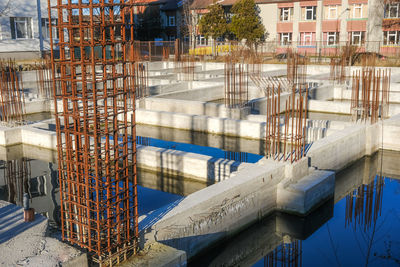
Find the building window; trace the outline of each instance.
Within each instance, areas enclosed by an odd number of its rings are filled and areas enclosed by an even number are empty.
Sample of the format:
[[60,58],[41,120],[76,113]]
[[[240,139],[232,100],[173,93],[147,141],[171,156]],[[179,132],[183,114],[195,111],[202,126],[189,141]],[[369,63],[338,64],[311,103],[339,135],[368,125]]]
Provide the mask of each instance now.
[[325,34],[327,34],[326,36],[327,46],[331,46],[336,45],[338,44],[339,36],[339,32],[328,32]]
[[300,33],[300,45],[305,46],[311,46],[313,43],[313,33],[311,32],[303,32],[305,33]]
[[351,44],[354,45],[362,45],[364,43],[365,39],[365,32],[363,31],[354,31],[352,32],[351,33]]
[[290,45],[292,41],[292,33],[280,33],[280,41],[281,45]]
[[33,38],[32,33],[32,18],[28,17],[10,17],[11,33],[12,39],[24,39]]
[[287,8],[280,8],[280,21],[290,21],[292,20],[293,8],[289,7],[285,7]]
[[207,40],[203,35],[199,35],[198,37],[197,35],[197,45],[207,45]]
[[175,39],[175,36],[169,36],[169,41],[175,41],[176,37]]
[[385,13],[384,17],[387,18],[400,18],[400,3],[395,3],[391,4],[387,4],[385,8]]
[[168,26],[175,26],[175,16],[169,16],[168,19]]
[[318,7],[314,6],[310,6],[308,7],[304,7],[302,8],[303,20],[316,20],[316,8]]
[[327,9],[327,19],[337,19],[338,15],[338,6],[334,5],[336,6],[328,6]]
[[383,32],[384,38],[383,44],[386,45],[399,45],[400,35],[400,31],[385,31]]
[[[41,19],[42,29],[42,36],[44,39],[48,39],[50,38],[50,34],[49,19],[47,18],[43,18]],[[51,20],[52,24],[52,37],[58,39],[58,32],[56,28],[57,24],[57,19],[52,18]]]
[[[352,9],[351,16],[352,14],[351,18],[356,18],[354,19],[360,18],[364,18],[364,15],[367,15],[363,13],[364,9],[365,7],[366,9],[366,5],[364,8],[364,5],[362,4],[354,4],[353,6],[352,4]],[[365,13],[367,13],[366,11]]]

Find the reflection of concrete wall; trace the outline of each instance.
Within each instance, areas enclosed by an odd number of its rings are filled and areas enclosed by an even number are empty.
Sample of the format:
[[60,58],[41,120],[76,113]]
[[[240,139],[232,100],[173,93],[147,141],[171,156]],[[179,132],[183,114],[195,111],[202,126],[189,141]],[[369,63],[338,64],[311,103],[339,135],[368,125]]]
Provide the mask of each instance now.
[[[32,198],[30,204],[31,207],[34,208],[37,213],[43,214],[51,220],[59,221],[59,215],[57,212],[58,207],[60,203],[58,183],[58,177],[57,166],[54,164],[39,160],[29,160],[30,168],[28,168],[30,172],[29,187],[29,191]],[[6,186],[6,178],[4,174],[3,170],[0,170],[0,186]],[[22,206],[22,199],[17,199],[17,204]],[[0,198],[4,198],[7,196],[4,195]],[[24,185],[21,182],[20,185]]]
[[203,188],[207,187],[207,183],[200,182],[189,179],[185,179],[185,177],[175,174],[170,171],[166,170],[161,170],[160,172],[156,172],[146,171],[138,167],[138,184],[144,187],[150,188],[161,191],[186,196]]
[[380,174],[382,169],[382,176],[388,177],[396,179],[400,179],[400,166],[399,161],[400,157],[400,153],[395,151],[384,150],[379,153],[377,159],[377,163],[378,175]]
[[196,145],[212,147],[219,148],[227,151],[240,152],[244,152],[256,154],[263,154],[265,150],[265,146],[263,140],[255,140],[240,138],[236,138],[231,136],[217,135],[213,135],[201,132],[197,132],[170,128],[165,128],[147,125],[137,125],[137,136],[143,136],[169,141],[192,144]]
[[0,160],[6,161],[9,160],[13,160],[18,159],[24,157],[24,158],[35,159],[41,160],[45,162],[50,162],[57,163],[57,153],[56,151],[34,146],[22,144],[17,145],[9,146],[8,147],[0,146]]
[[335,190],[335,195],[334,199],[335,203],[339,201],[354,190],[358,188],[361,184],[368,184],[373,181],[378,171],[378,153],[374,153],[371,157],[364,157],[353,164],[347,168],[341,171],[336,175]]
[[328,202],[306,217],[300,217],[283,213],[277,212],[266,217],[227,241],[212,249],[212,251],[208,250],[197,256],[192,260],[195,266],[251,266],[267,255],[284,242],[284,239],[305,240],[329,220],[333,215],[333,200]]

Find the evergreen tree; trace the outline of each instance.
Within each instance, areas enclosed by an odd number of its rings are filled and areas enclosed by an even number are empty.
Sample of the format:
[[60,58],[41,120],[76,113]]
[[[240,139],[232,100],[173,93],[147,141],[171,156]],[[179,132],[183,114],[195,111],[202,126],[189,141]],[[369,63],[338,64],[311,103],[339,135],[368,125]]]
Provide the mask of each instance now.
[[239,0],[233,5],[232,10],[233,15],[230,27],[231,32],[240,40],[246,39],[247,44],[251,46],[262,40],[265,34],[265,28],[261,21],[259,14],[259,10],[254,1],[255,0]]
[[201,17],[199,24],[199,32],[207,38],[212,37],[215,41],[219,37],[223,37],[227,33],[228,27],[226,17],[223,9],[221,5],[216,3],[211,5],[207,8],[210,12]]

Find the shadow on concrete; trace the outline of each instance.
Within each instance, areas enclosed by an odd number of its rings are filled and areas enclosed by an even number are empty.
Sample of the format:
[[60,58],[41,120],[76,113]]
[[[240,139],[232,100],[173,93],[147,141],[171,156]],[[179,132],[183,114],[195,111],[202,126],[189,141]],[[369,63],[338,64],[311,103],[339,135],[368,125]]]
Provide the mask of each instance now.
[[161,220],[164,216],[181,202],[184,198],[182,198],[153,211],[149,212],[144,219],[140,221],[139,226],[139,231],[141,231],[149,228],[154,225],[157,221]]
[[[285,241],[289,240],[293,242],[297,240],[305,240],[328,221],[333,215],[333,199],[331,199],[306,217],[301,217],[280,212],[276,212],[262,219],[239,233],[212,246],[208,247],[189,260],[189,266],[250,266],[254,264],[271,253]],[[216,233],[207,235],[188,237],[181,239],[173,239],[159,242],[178,248],[180,244],[191,243],[195,246],[196,242],[202,239],[213,239],[222,233]]]
[[0,207],[0,244],[1,244],[13,238],[32,227],[41,223],[46,220],[43,216],[36,214],[34,222],[24,222],[23,217],[23,209],[17,206],[12,204],[5,205],[7,206]]

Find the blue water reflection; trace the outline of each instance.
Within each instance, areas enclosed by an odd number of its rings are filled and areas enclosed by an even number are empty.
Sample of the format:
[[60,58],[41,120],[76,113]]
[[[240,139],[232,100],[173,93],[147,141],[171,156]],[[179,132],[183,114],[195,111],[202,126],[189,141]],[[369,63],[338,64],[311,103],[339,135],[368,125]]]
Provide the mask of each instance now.
[[[295,260],[300,265],[309,266],[400,266],[400,181],[395,179],[377,177],[368,185],[363,185],[349,193],[346,197],[337,202],[334,207],[334,213],[332,218],[305,240],[295,240],[301,243],[300,249],[294,252],[286,249],[285,254],[282,258],[282,246],[288,247],[288,245],[280,245],[281,253],[269,254],[257,262],[254,266],[270,266],[285,265],[292,266]],[[292,257],[292,262],[289,261],[291,253],[297,253],[297,257]],[[276,265],[271,265],[272,258]]]

